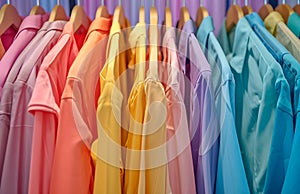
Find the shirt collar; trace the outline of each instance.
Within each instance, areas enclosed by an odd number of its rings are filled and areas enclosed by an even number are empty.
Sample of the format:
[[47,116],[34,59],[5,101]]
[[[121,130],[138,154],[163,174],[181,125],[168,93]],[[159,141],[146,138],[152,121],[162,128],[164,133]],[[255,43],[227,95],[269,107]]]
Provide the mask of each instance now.
[[186,58],[188,58],[188,47],[189,39],[192,33],[194,33],[195,30],[194,29],[193,21],[192,20],[188,20],[184,25],[180,35],[178,48],[180,53],[179,52],[179,57],[181,68],[182,69],[185,74],[186,72]]
[[198,29],[197,34],[197,39],[203,44],[205,44],[207,41],[210,33],[214,31],[214,29],[213,20],[211,16],[206,16],[208,17],[204,18],[201,24]]
[[274,11],[272,12],[265,18],[264,23],[269,32],[273,34],[274,35],[276,31],[277,24],[281,22],[284,22],[284,20],[280,14],[278,12]]
[[85,42],[87,40],[90,34],[94,31],[100,31],[109,32],[112,24],[112,17],[107,18],[103,17],[98,17],[100,18],[97,18],[92,22],[90,26],[87,34]]
[[21,32],[25,30],[32,29],[39,30],[42,26],[48,19],[49,18],[49,14],[47,12],[46,14],[40,15],[32,15],[28,16],[23,20],[17,33],[15,37],[17,37]]
[[[272,56],[275,58],[278,63],[282,64],[283,60],[283,56],[288,53],[289,53],[284,46],[281,45],[267,30],[264,26],[261,19],[260,18],[256,13],[253,13],[246,16],[246,17],[248,21],[255,33],[259,38]],[[276,13],[278,12],[273,12],[269,14]]]
[[[247,47],[249,40],[250,34],[254,32],[253,31],[251,28],[251,27],[247,21],[246,18],[241,18],[238,23],[236,27],[236,31],[234,40],[233,49],[233,57],[230,63],[232,68],[238,73],[241,73],[242,71],[246,53],[247,51]],[[234,57],[237,56],[239,57]]]

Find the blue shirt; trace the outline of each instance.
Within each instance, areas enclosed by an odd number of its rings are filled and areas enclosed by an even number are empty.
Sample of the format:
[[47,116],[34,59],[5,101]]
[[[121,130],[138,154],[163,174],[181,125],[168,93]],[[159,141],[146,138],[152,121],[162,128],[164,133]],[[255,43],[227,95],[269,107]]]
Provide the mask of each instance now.
[[[294,132],[293,125],[293,116],[297,114],[297,107],[293,105],[293,115],[288,114],[284,113],[284,112],[277,116],[280,118],[280,123],[276,124],[274,129],[274,133],[272,139],[271,151],[269,161],[264,192],[265,193],[280,193],[282,188],[285,177],[290,156],[292,145]],[[300,85],[295,87],[299,79],[300,73],[300,65],[295,58],[291,55],[287,49],[278,42],[277,39],[270,34],[265,27],[262,20],[255,12],[251,14],[246,16],[247,19],[255,33],[256,33],[267,49],[281,66],[285,77],[289,84],[290,88],[290,93],[291,98],[289,103],[294,102],[298,102],[300,97],[298,89]]]
[[271,146],[272,144],[272,149],[277,149],[272,143],[277,137],[279,128],[285,134],[285,129],[289,129],[290,119],[292,116],[292,111],[289,85],[284,76],[282,69],[278,63],[265,47],[264,45],[252,29],[246,18],[241,18],[236,27],[235,36],[230,64],[236,82],[235,99],[235,106],[236,114],[235,121],[244,165],[249,186],[251,193],[263,193],[264,189],[269,161]]
[[212,71],[212,81],[214,90],[216,110],[217,112],[220,125],[220,142],[218,162],[216,186],[216,193],[226,193],[237,194],[244,193],[242,194],[250,193],[243,164],[237,137],[235,123],[235,98],[235,81],[226,57],[222,49],[213,32],[214,32],[213,20],[211,16],[207,16],[202,22],[197,33],[197,38],[211,67]]

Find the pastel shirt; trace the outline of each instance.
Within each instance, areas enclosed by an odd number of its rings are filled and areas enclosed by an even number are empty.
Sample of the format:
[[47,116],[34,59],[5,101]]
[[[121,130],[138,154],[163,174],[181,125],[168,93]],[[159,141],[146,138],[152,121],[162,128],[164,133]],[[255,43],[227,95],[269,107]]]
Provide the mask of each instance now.
[[214,91],[212,83],[212,74],[211,69],[194,33],[194,25],[192,20],[185,23],[180,36],[178,49],[179,49],[180,64],[182,70],[188,79],[185,80],[185,103],[188,114],[192,153],[194,170],[196,181],[196,185],[197,193],[213,193],[215,189],[219,148],[219,125],[215,108],[214,95]]
[[23,20],[19,29],[11,46],[6,52],[2,59],[0,61],[0,99],[2,94],[2,89],[6,80],[7,77],[14,63],[19,55],[32,39],[34,38],[38,31],[42,26],[45,21],[49,19],[49,14],[46,14],[42,15],[36,15],[28,16]]
[[250,193],[247,181],[243,163],[240,151],[240,148],[237,136],[235,124],[235,81],[228,62],[222,49],[213,32],[214,28],[212,17],[208,16],[202,22],[197,33],[197,38],[202,49],[212,69],[212,81],[214,90],[216,111],[217,111],[220,127],[220,147],[219,151],[217,175],[216,186],[216,193]]
[[[297,115],[297,109],[292,102],[300,100],[299,95],[298,86],[296,86],[299,78],[300,69],[300,65],[297,61],[265,28],[260,18],[256,12],[246,16],[249,23],[252,27],[255,33],[256,33],[267,49],[281,66],[285,77],[290,87],[290,99],[286,105],[293,106],[292,114],[282,112],[276,116],[281,117],[280,123],[275,123],[275,126],[273,134],[269,161],[267,169],[266,180],[265,184],[264,193],[271,193],[280,192],[284,181],[292,146],[294,131],[294,122],[293,118]],[[286,130],[282,130],[283,127]]]
[[[273,152],[278,154],[278,150],[285,147],[281,147],[282,141],[285,137],[277,137],[282,133],[287,135],[287,141],[289,141],[289,132],[292,127],[290,120],[293,116],[291,103],[290,88],[287,81],[284,76],[282,69],[264,45],[267,43],[262,42],[252,29],[246,18],[241,18],[237,24],[235,38],[233,48],[233,56],[230,61],[230,65],[236,81],[235,98],[236,103],[235,108],[236,115],[235,122],[243,161],[249,186],[251,193],[263,193],[268,180],[269,172],[273,167],[269,162],[273,156]],[[285,154],[278,156],[279,157],[285,157]],[[281,165],[282,160],[277,161]],[[281,166],[280,167],[278,172],[281,172]],[[283,131],[281,129],[288,129]],[[271,162],[277,162],[276,160]]]
[[277,12],[272,12],[265,18],[264,23],[269,32],[274,35],[279,42],[298,60],[299,63],[300,61],[300,41],[298,37],[296,37],[286,25],[281,15]]
[[32,115],[27,112],[27,106],[30,100],[40,66],[44,58],[56,43],[61,34],[66,21],[56,21],[49,24],[46,23],[47,27],[47,32],[38,42],[35,46],[29,50],[25,60],[21,64],[18,74],[14,75],[17,72],[11,71],[8,77],[5,85],[12,87],[10,91],[11,100],[5,105],[11,108],[9,112],[10,118],[6,126],[9,129],[7,145],[4,160],[4,164],[0,189],[1,193],[27,193],[28,189],[30,166],[31,157],[32,141],[34,119]]
[[233,27],[230,32],[227,32],[226,25],[226,19],[225,19],[218,34],[217,38],[227,58],[227,60],[230,60],[231,58],[233,46],[234,40],[235,35],[236,27]]
[[[172,193],[176,194],[187,193],[196,193],[196,189],[192,156],[191,151],[190,141],[186,111],[184,100],[184,76],[181,70],[177,53],[176,38],[175,29],[172,28],[167,30],[163,39],[164,63],[159,65],[159,70],[161,70],[164,77],[162,83],[166,84],[165,91],[166,95],[167,117],[166,125],[167,139],[168,172],[169,180]],[[163,65],[164,68],[160,69]]]
[[289,17],[288,20],[287,25],[290,30],[299,38],[300,38],[300,26],[299,28],[300,17],[297,12],[293,12]]
[[93,193],[93,167],[90,154],[92,140],[97,137],[97,131],[96,114],[95,99],[98,99],[99,92],[94,92],[100,89],[97,85],[99,81],[99,74],[105,62],[106,47],[110,28],[112,22],[112,18],[103,18],[101,17],[94,20],[91,24],[87,33],[84,44],[70,68],[66,81],[65,87],[63,91],[59,108],[60,112],[58,120],[58,126],[56,138],[56,143],[52,168],[50,189],[50,193]]
[[86,29],[81,28],[76,32],[73,31],[73,24],[69,21],[64,27],[63,31],[56,44],[45,57],[42,64],[37,77],[36,83],[34,87],[32,96],[28,106],[28,111],[34,115],[34,123],[32,147],[31,165],[30,172],[29,193],[49,193],[52,166],[58,122],[60,101],[63,90],[65,86],[67,76],[69,69],[78,53],[80,48],[76,45],[82,46],[86,33]]

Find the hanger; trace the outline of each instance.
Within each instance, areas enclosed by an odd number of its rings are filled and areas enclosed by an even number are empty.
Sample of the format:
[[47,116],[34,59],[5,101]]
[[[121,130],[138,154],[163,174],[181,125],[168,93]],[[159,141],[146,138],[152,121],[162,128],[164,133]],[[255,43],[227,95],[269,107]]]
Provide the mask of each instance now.
[[145,23],[145,15],[144,2],[145,1],[141,0],[141,5],[139,11],[139,22],[141,23]]
[[104,4],[104,0],[101,1],[101,7],[100,5],[96,12],[96,17],[94,18],[101,18],[99,17],[109,18],[110,16],[110,15],[107,8]]
[[297,0],[297,4],[296,4],[293,9],[299,16],[300,14],[300,0]]
[[7,1],[7,4],[3,5],[0,11],[0,35],[2,35],[8,28],[12,26],[16,29],[17,29],[20,27],[22,20],[22,19],[17,10],[14,6],[10,4],[10,1]]
[[36,3],[36,5],[31,9],[30,14],[31,15],[41,15],[45,14],[45,9],[44,11],[43,7],[40,6],[40,0],[37,0]]
[[185,0],[183,0],[182,3],[183,5],[180,11],[180,16],[178,26],[178,28],[182,30],[183,27],[186,22],[190,19],[190,15],[188,10],[185,4],[186,3]]
[[154,5],[154,0],[152,0],[152,6],[150,9],[150,21],[149,36],[150,50],[149,57],[150,61],[149,68],[150,75],[155,77],[156,78],[158,77],[158,73],[157,69],[158,69],[157,63],[158,59],[158,47],[157,49],[158,43],[158,14],[156,9]]
[[206,18],[208,15],[209,17],[209,14],[207,10],[203,5],[203,0],[200,0],[200,6],[197,11],[196,20],[196,24],[197,28],[199,27],[205,17]]
[[249,7],[248,0],[243,1],[245,2],[245,6],[242,7],[242,8],[244,15],[247,15],[252,13],[253,11],[252,7],[250,5]]
[[89,18],[85,12],[83,7],[80,4],[80,0],[77,0],[78,4],[79,5],[74,6],[71,13],[70,21],[73,25],[73,29],[75,33],[82,25],[86,30],[89,28],[91,22]]
[[121,0],[119,0],[119,6],[116,7],[114,12],[113,19],[113,23],[119,23],[122,29],[123,28],[126,26],[126,22],[123,8],[121,4]]
[[57,0],[57,5],[55,6],[54,7],[51,12],[50,15],[50,16],[48,21],[52,22],[58,20],[63,20],[68,21],[68,17],[67,16],[64,8],[62,8],[64,7],[60,5],[60,0]]
[[169,6],[169,0],[166,0],[166,4],[165,15],[165,24],[167,28],[171,28],[172,26],[172,13]]
[[280,13],[283,18],[285,22],[286,23],[287,23],[289,16],[293,13],[293,9],[287,4],[286,5],[285,0],[282,0],[282,4],[278,5],[275,9],[276,11]]
[[269,5],[267,0],[264,0],[264,4],[260,9],[258,13],[262,19],[263,21],[273,10],[273,8],[270,4]]
[[230,32],[233,27],[238,24],[239,19],[243,17],[244,15],[242,9],[239,5],[236,4],[236,0],[234,0],[233,3],[233,5],[231,5],[227,13],[226,18],[226,26],[227,32]]

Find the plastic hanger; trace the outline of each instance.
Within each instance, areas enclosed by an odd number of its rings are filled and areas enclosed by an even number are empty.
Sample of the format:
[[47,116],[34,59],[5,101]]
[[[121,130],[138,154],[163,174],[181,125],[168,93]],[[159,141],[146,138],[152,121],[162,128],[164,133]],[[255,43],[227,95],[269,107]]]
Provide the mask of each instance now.
[[264,4],[260,9],[258,13],[262,19],[263,20],[273,11],[274,11],[272,6],[270,4],[269,5],[267,0],[266,0],[264,0]]
[[297,0],[297,4],[296,4],[293,9],[299,16],[300,14],[300,0]]
[[205,17],[206,18],[208,15],[209,17],[209,14],[207,10],[203,5],[203,0],[200,0],[200,6],[197,11],[196,20],[196,26],[199,27]]
[[287,4],[286,5],[285,0],[282,0],[282,4],[278,5],[275,10],[280,13],[283,18],[285,22],[286,23],[287,23],[289,16],[294,12],[292,8]]
[[249,7],[248,0],[243,1],[245,2],[245,6],[242,7],[243,13],[245,15],[251,14],[253,11],[252,7],[250,5]]
[[154,78],[158,78],[158,73],[157,69],[158,69],[157,63],[158,59],[158,47],[157,49],[158,43],[158,14],[156,9],[154,6],[154,0],[152,0],[152,6],[150,9],[150,21],[149,36],[150,50],[149,57],[150,61],[149,68],[150,75],[154,77]]
[[242,9],[239,5],[236,4],[236,0],[234,0],[233,5],[231,5],[227,13],[226,18],[226,26],[227,32],[230,32],[233,27],[238,24],[239,19],[243,17],[244,15]]
[[85,12],[83,7],[80,4],[80,0],[78,0],[78,5],[74,6],[71,13],[70,21],[73,25],[73,29],[75,33],[81,26],[83,27],[87,30],[89,28],[91,21]]
[[109,18],[110,16],[110,15],[107,8],[104,4],[104,0],[101,1],[101,5],[97,10],[95,19],[96,18],[105,17],[105,18]]
[[30,14],[31,15],[40,15],[45,14],[45,9],[44,11],[43,7],[40,6],[40,0],[37,0],[36,5],[31,9]]
[[58,20],[63,20],[68,21],[68,17],[67,16],[64,8],[62,8],[64,7],[60,5],[60,0],[57,0],[57,5],[55,6],[54,7],[52,10],[48,21],[52,22]]
[[185,5],[185,0],[181,1],[183,2],[183,5],[180,11],[180,16],[178,26],[178,27],[181,31],[183,27],[186,22],[190,19],[190,15],[188,10]]
[[169,5],[169,0],[166,0],[166,5],[167,3],[165,11],[165,24],[167,28],[171,28],[172,26],[172,15]]
[[2,35],[8,28],[12,26],[13,27],[16,29],[19,29],[20,25],[21,25],[22,19],[17,10],[13,5],[12,6],[8,0],[7,3],[8,4],[3,5],[0,11],[0,35]]
[[113,23],[119,23],[121,27],[122,28],[126,27],[126,22],[123,8],[121,4],[120,0],[119,1],[119,6],[116,7],[114,12],[113,19]]
[[141,23],[145,23],[145,11],[143,2],[145,1],[141,0],[141,5],[139,11],[139,22]]

